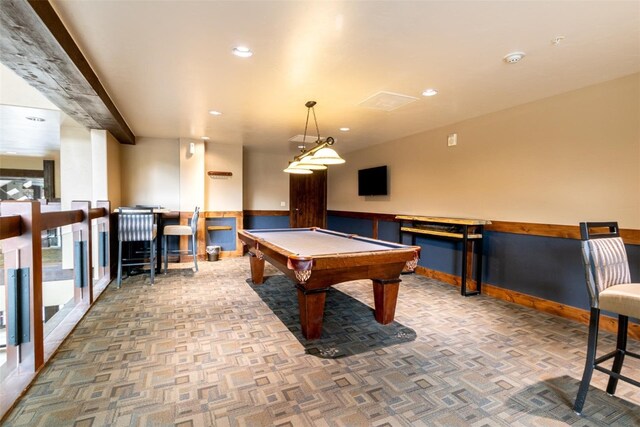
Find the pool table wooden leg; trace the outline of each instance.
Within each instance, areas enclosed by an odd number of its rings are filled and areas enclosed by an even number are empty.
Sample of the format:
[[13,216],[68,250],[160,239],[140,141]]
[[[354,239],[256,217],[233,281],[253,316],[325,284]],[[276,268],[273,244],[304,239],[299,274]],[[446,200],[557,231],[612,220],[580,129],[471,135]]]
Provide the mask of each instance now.
[[252,282],[255,284],[262,284],[264,280],[264,269],[265,261],[263,257],[259,257],[254,254],[250,251],[250,263]]
[[324,309],[327,289],[322,289],[306,290],[300,286],[297,287],[300,320],[301,324],[302,333],[305,338],[309,340],[321,338]]
[[378,323],[385,324],[391,323],[394,319],[400,280],[399,278],[397,279],[372,279],[373,283],[373,287],[375,308],[375,318]]

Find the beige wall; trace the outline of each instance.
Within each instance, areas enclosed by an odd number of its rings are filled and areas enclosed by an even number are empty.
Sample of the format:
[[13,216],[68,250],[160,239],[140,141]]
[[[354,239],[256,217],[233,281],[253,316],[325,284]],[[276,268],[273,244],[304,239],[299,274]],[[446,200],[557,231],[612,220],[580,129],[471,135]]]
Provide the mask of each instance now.
[[103,200],[107,199],[109,195],[108,190],[108,175],[111,171],[108,168],[107,141],[108,132],[106,130],[90,129],[91,141],[91,162],[88,166],[92,174],[92,191],[91,196],[88,200]]
[[120,148],[121,144],[107,131],[107,144],[106,148],[107,166],[107,181],[108,195],[107,199],[94,198],[94,205],[96,200],[109,200],[114,208],[122,205],[121,202],[121,177],[120,154]]
[[[122,205],[149,204],[159,204],[173,210],[192,211],[195,206],[200,206],[202,210],[217,211],[242,211],[242,146],[214,143],[205,143],[201,140],[185,139],[168,139],[138,138],[135,145],[120,145]],[[207,176],[208,170],[219,170],[232,172],[233,176],[228,179],[212,179]],[[192,154],[189,149],[192,142],[195,146]]]
[[[71,202],[78,200],[92,200],[93,189],[92,140],[90,131],[83,128],[73,127],[62,127],[60,137],[60,161],[62,165],[61,172],[61,206],[63,210],[71,209]],[[64,269],[73,269],[73,238],[70,225],[62,228],[62,265]]]
[[[243,211],[243,155],[242,146],[233,144],[227,144],[207,142],[205,152],[206,156],[205,161],[205,188],[206,210],[211,211]],[[233,176],[226,178],[212,178],[207,175],[207,171],[216,171],[231,172]]]
[[[278,154],[255,152],[251,152],[245,149],[243,158],[244,184],[243,192],[244,204],[244,209],[251,210],[289,210],[289,175],[282,171],[291,159],[292,156]],[[285,206],[281,206],[281,202],[285,202]]]
[[180,166],[179,139],[138,138],[135,145],[120,145],[121,189],[121,205],[150,204],[159,204],[169,209],[178,210],[180,206]]
[[205,146],[202,140],[185,139],[183,137],[180,141],[180,179],[179,185],[180,197],[180,210],[185,212],[192,211],[197,206],[203,210],[205,195],[205,178],[206,174],[205,167]]
[[62,127],[61,132],[60,163],[62,164],[61,173],[61,189],[62,187],[61,199],[62,209],[70,209],[71,201],[76,200],[92,200],[93,183],[91,162],[92,160],[92,151],[91,136],[89,131],[83,128],[69,127]]
[[[358,211],[481,218],[498,220],[577,225],[578,221],[617,220],[623,228],[640,228],[640,73],[630,76],[574,91],[344,155],[346,165],[330,167],[328,186],[328,208],[334,210]],[[357,169],[388,164],[390,177],[390,194],[384,197],[357,197]],[[447,134],[458,133],[458,146],[447,148]]]

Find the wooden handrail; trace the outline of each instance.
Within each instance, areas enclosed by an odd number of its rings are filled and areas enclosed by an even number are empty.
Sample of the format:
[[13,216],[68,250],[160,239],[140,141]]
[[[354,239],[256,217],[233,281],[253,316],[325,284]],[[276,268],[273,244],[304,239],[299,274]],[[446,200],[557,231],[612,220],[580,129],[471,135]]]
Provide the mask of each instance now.
[[[42,212],[41,219],[41,227],[43,230],[50,229],[83,221],[85,216],[81,210],[69,210],[67,211],[56,211]],[[22,233],[22,221],[19,215],[8,216],[0,217],[0,240],[20,236]],[[90,219],[93,220],[107,215],[106,209],[101,207],[99,208],[92,208],[90,211]]]
[[105,208],[101,207],[97,208],[94,208],[90,209],[90,220],[91,220],[103,217],[104,216],[109,214],[107,213]]
[[20,215],[14,215],[12,216],[8,216],[0,217],[0,240],[20,236],[22,233],[22,223]]
[[74,223],[83,221],[84,215],[82,210],[67,210],[69,211],[50,212],[46,212],[41,214],[41,229],[43,230],[60,227],[60,226],[69,225]]

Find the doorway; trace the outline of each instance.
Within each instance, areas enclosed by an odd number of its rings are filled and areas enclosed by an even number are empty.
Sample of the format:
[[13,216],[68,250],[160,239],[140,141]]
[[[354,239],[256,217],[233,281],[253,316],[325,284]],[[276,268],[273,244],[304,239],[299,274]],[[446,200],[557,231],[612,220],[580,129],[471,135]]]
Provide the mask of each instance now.
[[327,188],[327,170],[315,171],[311,174],[290,174],[290,227],[294,228],[317,227],[326,228]]

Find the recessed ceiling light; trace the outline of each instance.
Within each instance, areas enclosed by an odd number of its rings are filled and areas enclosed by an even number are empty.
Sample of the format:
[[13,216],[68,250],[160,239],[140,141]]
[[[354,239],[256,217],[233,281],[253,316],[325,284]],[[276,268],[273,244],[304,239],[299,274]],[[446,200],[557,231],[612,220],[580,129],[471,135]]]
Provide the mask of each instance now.
[[524,52],[514,52],[507,54],[503,59],[506,63],[511,64],[519,62],[520,60],[524,58],[525,54]]
[[44,122],[45,120],[44,118],[35,116],[27,116],[26,119],[31,121],[38,122]]
[[205,141],[210,140],[210,137],[206,136],[202,136],[201,139]]
[[210,114],[214,116],[218,116],[222,115],[222,113],[218,111],[214,110],[210,110],[209,113]]
[[428,97],[433,96],[439,93],[438,92],[436,89],[430,88],[422,92],[422,95]]
[[350,131],[350,128],[348,127],[342,127],[338,129],[342,132],[346,132]]
[[240,46],[236,47],[232,50],[233,54],[239,57],[246,58],[250,57],[254,54],[253,53],[249,48],[243,46]]

